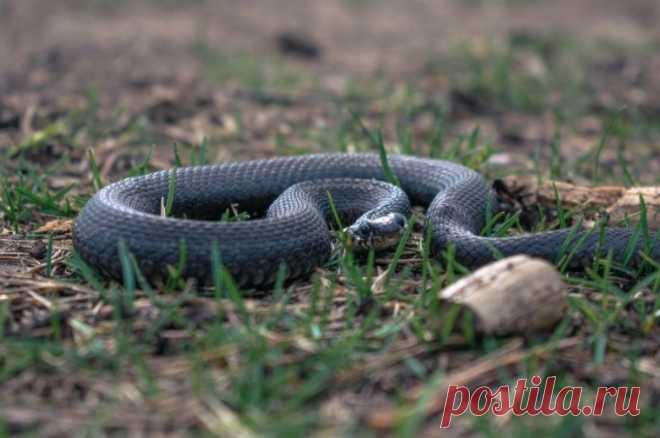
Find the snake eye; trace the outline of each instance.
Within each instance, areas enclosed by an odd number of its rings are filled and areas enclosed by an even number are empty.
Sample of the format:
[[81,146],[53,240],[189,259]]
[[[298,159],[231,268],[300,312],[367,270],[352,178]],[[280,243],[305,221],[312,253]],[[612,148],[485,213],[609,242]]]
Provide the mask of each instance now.
[[357,230],[356,230],[358,235],[365,238],[368,236],[371,230],[369,223],[365,222],[363,222],[358,225]]
[[406,218],[402,214],[396,213],[391,213],[390,215],[394,224],[395,224],[401,228],[405,228],[407,223]]

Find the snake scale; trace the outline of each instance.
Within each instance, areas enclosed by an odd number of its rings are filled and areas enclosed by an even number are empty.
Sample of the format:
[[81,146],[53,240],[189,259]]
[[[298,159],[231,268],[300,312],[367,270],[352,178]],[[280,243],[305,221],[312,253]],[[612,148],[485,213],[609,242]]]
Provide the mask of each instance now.
[[[77,218],[74,228],[74,246],[83,259],[106,274],[119,279],[122,275],[122,265],[117,243],[123,241],[147,279],[166,275],[168,265],[175,266],[180,262],[180,251],[185,251],[183,275],[205,282],[210,280],[213,247],[217,246],[223,264],[241,287],[272,284],[281,265],[285,264],[288,278],[300,277],[327,261],[331,254],[331,235],[328,225],[333,219],[328,192],[344,224],[355,223],[349,229],[357,239],[378,237],[379,218],[394,218],[395,225],[404,226],[399,217],[409,215],[410,203],[426,207],[426,226],[431,228],[431,252],[438,258],[451,244],[457,261],[468,267],[477,267],[502,256],[525,254],[553,261],[569,251],[575,264],[586,263],[599,251],[611,254],[614,261],[637,260],[644,243],[629,228],[607,228],[602,231],[565,229],[507,237],[481,237],[480,233],[486,224],[488,205],[495,205],[492,190],[479,173],[456,163],[396,154],[388,157],[389,167],[400,183],[400,189],[386,182],[386,175],[379,154],[317,154],[178,168],[125,179],[104,187],[89,200]],[[236,204],[244,211],[265,215],[259,219],[230,222],[217,220],[226,209]],[[160,216],[161,208],[171,186],[175,188],[172,200],[172,217]],[[654,242],[648,249],[652,258],[660,260],[660,244]],[[385,227],[393,225],[384,220]]]

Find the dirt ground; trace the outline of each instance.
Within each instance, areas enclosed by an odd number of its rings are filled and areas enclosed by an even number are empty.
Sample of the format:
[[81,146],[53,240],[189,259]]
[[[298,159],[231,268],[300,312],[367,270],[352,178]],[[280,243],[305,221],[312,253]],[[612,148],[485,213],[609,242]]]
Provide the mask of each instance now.
[[[175,162],[173,144],[178,144],[185,163],[194,162],[203,152],[209,162],[316,151],[365,149],[350,123],[355,113],[370,127],[382,127],[388,151],[401,151],[408,140],[410,151],[428,155],[437,136],[447,145],[478,132],[478,145],[490,151],[478,166],[490,179],[511,173],[540,174],[587,184],[653,185],[660,182],[660,3],[649,0],[497,0],[238,0],[0,0],[0,177],[13,178],[43,171],[47,186],[54,191],[74,185],[67,195],[88,196],[94,187],[90,147],[103,184],[125,176],[147,159],[149,169],[171,168]],[[60,381],[61,375],[41,376],[31,368],[13,379],[2,373],[0,403],[11,414],[5,426],[8,433],[35,430],[55,435],[74,429],[113,392],[113,380],[87,374]],[[206,431],[224,413],[222,406],[204,407],[179,395],[190,391],[189,382],[176,373],[189,367],[182,358],[153,357],[150,365],[166,378],[165,396],[146,409],[128,382],[121,390],[121,408],[101,420],[103,432],[172,431],[172,417],[180,414],[176,428]],[[9,225],[8,212],[0,223],[0,276],[24,275],[41,265],[35,257],[25,261],[36,248],[29,235],[56,216],[45,208]],[[351,416],[352,407],[364,407],[370,395],[346,392],[325,403],[323,415],[339,422]],[[56,254],[63,260],[71,248],[66,231],[54,242]],[[607,423],[588,428],[585,435],[607,436]],[[54,405],[62,415],[60,423],[48,416]],[[192,313],[206,304],[191,300]],[[65,267],[57,265],[54,272],[66,278]],[[80,285],[76,293],[88,293],[88,285]],[[380,384],[393,387],[386,375]],[[435,435],[440,430],[430,427],[425,433]]]

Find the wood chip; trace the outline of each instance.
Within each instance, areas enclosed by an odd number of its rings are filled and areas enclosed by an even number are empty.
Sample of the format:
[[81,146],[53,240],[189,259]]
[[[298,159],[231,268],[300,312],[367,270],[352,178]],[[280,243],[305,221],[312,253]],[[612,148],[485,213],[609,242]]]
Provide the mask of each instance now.
[[488,265],[463,278],[440,292],[440,298],[449,303],[457,303],[471,310],[477,318],[476,330],[484,334],[522,334],[548,330],[564,317],[568,309],[566,287],[560,275],[553,265],[543,260],[531,258],[522,254],[504,259]]

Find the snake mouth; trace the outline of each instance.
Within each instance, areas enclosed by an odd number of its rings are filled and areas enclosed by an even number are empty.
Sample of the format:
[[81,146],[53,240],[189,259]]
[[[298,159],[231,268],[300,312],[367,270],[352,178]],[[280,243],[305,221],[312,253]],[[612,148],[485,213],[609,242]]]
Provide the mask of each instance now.
[[405,230],[407,222],[405,217],[399,213],[391,213],[371,219],[362,218],[344,230],[348,238],[348,245],[352,248],[361,251],[367,251],[371,249],[378,250],[383,250],[391,248],[397,245],[401,238]]

